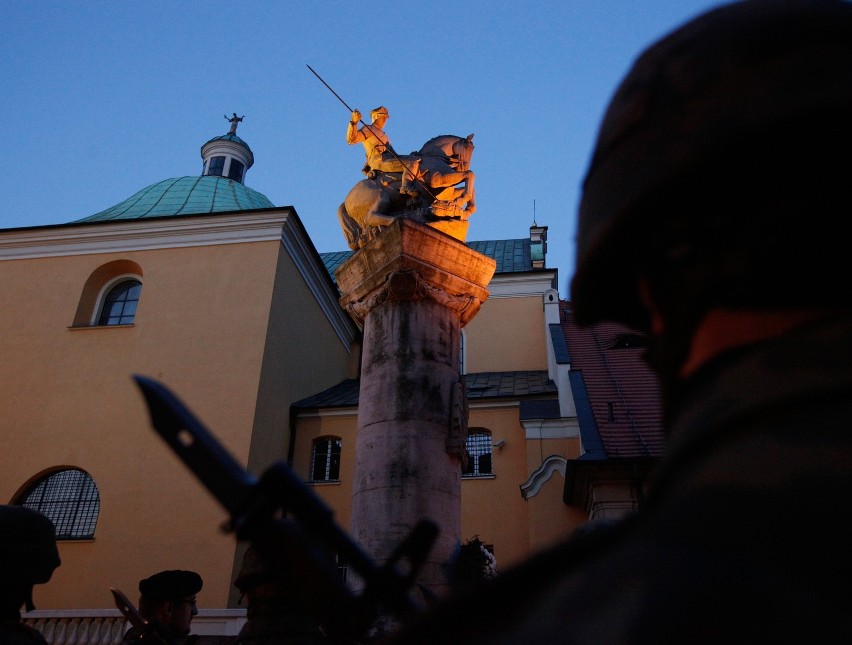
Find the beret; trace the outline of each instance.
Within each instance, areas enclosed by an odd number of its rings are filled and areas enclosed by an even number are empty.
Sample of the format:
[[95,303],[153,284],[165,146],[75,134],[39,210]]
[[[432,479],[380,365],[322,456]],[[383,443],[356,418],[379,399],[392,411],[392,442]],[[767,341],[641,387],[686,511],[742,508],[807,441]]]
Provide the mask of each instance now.
[[180,570],[167,570],[155,574],[139,582],[139,590],[142,595],[151,600],[158,601],[164,601],[195,594],[199,592],[203,585],[202,578],[196,572]]

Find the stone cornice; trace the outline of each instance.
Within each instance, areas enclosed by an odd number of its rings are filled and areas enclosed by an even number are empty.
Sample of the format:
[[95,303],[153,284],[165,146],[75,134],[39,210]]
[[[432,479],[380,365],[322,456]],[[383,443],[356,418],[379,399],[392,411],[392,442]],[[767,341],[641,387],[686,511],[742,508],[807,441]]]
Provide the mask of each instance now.
[[468,294],[454,295],[441,288],[434,287],[424,280],[418,272],[413,270],[406,270],[388,274],[384,283],[361,300],[348,302],[346,306],[352,317],[359,321],[363,321],[366,316],[373,308],[386,301],[414,300],[424,300],[428,299],[456,312],[463,324],[472,319],[478,311],[482,302],[473,295]]
[[286,208],[230,215],[223,214],[181,217],[170,217],[77,224],[0,231],[0,261],[5,260],[122,252],[141,250],[185,247],[275,240],[281,237],[282,225],[295,214],[292,209]]
[[292,259],[343,344],[349,349],[357,331],[353,323],[337,303],[338,295],[294,210],[289,208],[244,212],[232,215],[222,214],[181,217],[171,217],[78,224],[0,231],[0,261],[135,251],[271,241],[280,241]]
[[409,220],[399,219],[388,227],[340,266],[336,272],[338,285],[343,293],[340,302],[357,321],[361,322],[372,308],[386,301],[431,299],[458,313],[462,327],[473,318],[488,295],[487,285],[493,275],[496,265],[494,260],[474,251],[462,243],[429,227]]
[[576,417],[565,417],[567,418],[547,419],[524,419],[520,422],[525,429],[525,439],[559,439],[575,437],[579,437],[579,424]]
[[552,288],[557,272],[555,270],[524,273],[496,274],[488,285],[490,298],[504,298],[524,296],[540,296]]

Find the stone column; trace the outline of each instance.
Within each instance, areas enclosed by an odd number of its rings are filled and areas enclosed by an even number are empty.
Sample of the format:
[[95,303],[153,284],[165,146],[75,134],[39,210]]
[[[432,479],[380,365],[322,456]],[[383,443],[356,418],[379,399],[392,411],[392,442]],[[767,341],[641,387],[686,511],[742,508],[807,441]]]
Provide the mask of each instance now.
[[473,251],[462,242],[427,226],[407,219],[398,219],[345,262],[335,274],[343,295],[340,303],[363,325],[364,335],[350,533],[378,563],[385,561],[421,518],[436,522],[441,532],[418,581],[440,595],[446,591],[445,565],[460,539],[460,478],[467,424],[467,405],[460,373],[460,329],[475,316],[489,292],[485,289],[495,270],[495,260]]

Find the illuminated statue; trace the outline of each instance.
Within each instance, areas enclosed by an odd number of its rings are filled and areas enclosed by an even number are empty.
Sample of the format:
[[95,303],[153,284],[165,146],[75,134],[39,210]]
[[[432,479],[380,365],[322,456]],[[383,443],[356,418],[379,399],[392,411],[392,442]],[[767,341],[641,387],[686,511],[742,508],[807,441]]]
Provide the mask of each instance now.
[[359,130],[357,126],[362,116],[359,110],[354,110],[347,128],[346,139],[349,146],[361,142],[365,149],[367,161],[364,170],[366,174],[377,171],[388,172],[402,172],[402,184],[400,188],[400,193],[415,196],[417,191],[412,178],[417,176],[419,162],[419,158],[414,156],[401,156],[397,155],[383,129],[389,117],[389,113],[386,107],[381,106],[371,111],[372,124],[364,124]]
[[[389,153],[395,156],[386,136],[380,126],[371,136],[364,131],[374,127],[366,125],[357,131],[351,122],[346,136],[349,143],[363,142],[367,151],[368,178],[356,183],[338,209],[338,216],[349,247],[355,250],[374,237],[381,226],[387,226],[397,217],[406,217],[428,224],[465,242],[468,219],[475,211],[474,172],[469,168],[474,146],[472,140],[473,136],[442,135],[431,139],[412,155],[395,158],[393,166],[383,158]],[[387,115],[378,108],[373,113],[373,123],[379,126],[384,125]],[[406,182],[407,170],[403,170],[403,165],[413,172]],[[404,184],[406,192],[401,191]]]
[[465,242],[469,216],[475,212],[474,172],[469,168],[473,149],[473,133],[467,136],[441,135],[428,140],[419,151],[403,156],[397,155],[383,129],[389,117],[388,109],[382,106],[371,111],[371,124],[362,123],[360,111],[352,109],[309,64],[308,69],[351,113],[346,138],[348,144],[363,143],[368,161],[363,169],[368,178],[357,183],[350,191],[338,209],[338,217],[349,247],[355,251],[375,237],[378,231],[400,217],[417,220]]

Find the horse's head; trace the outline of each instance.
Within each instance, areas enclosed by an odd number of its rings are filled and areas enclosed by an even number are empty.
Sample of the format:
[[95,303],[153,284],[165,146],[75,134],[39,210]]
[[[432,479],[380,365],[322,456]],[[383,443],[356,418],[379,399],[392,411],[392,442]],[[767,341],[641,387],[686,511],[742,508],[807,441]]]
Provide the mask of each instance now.
[[459,137],[453,144],[452,149],[452,154],[457,170],[464,172],[469,170],[470,166],[470,161],[473,153],[474,145],[472,141],[474,134],[471,134],[464,138]]

